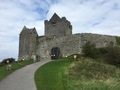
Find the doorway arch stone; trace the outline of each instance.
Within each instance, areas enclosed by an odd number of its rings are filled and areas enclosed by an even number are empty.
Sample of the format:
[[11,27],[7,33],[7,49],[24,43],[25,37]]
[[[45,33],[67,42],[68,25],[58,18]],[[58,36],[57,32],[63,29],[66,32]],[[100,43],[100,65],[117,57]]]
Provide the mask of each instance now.
[[60,56],[60,48],[58,47],[53,47],[51,50],[51,59],[58,59]]

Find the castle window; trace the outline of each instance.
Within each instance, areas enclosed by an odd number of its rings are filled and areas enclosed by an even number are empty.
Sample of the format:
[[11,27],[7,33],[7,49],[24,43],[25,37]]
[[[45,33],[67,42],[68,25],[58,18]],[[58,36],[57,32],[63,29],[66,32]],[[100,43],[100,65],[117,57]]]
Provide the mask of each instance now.
[[55,26],[55,24],[52,25]]
[[52,25],[55,26],[56,24],[56,22],[52,22]]

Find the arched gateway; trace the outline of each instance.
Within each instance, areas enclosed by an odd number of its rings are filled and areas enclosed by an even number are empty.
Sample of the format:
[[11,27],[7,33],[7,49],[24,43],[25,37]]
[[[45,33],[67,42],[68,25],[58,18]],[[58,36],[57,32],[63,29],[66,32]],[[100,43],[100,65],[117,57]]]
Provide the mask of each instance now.
[[58,59],[60,56],[60,48],[56,47],[55,47],[51,49],[51,59]]

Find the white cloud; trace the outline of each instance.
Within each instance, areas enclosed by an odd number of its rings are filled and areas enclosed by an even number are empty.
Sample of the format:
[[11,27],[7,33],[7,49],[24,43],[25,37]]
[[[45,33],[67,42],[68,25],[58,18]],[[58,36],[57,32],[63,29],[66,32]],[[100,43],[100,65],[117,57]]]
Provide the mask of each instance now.
[[[36,28],[38,32],[40,36],[44,34],[44,26],[43,28],[44,23],[43,21],[45,17],[44,18],[46,11],[49,7],[43,0],[0,0],[0,31],[0,60],[4,59],[5,58],[12,57],[17,58],[18,56],[19,38],[19,34],[21,31],[24,25],[25,25],[29,28],[37,27]],[[45,9],[45,13],[44,11]],[[38,3],[39,2],[41,3]]]
[[92,33],[106,34],[115,35],[119,35],[120,37],[120,30],[119,32],[120,26],[119,27],[120,21],[120,1],[118,0],[0,0],[0,46],[0,60],[1,60],[8,57],[13,57],[17,58],[18,53],[19,35],[24,25],[25,25],[29,28],[37,27],[36,28],[37,30],[39,35],[43,35],[44,33],[44,20],[46,19],[50,19],[53,14],[55,12],[61,17],[65,16],[71,23],[73,26],[73,33],[85,33],[83,32]]
[[[120,1],[116,0],[112,1],[114,0],[60,0],[60,2],[56,4],[52,5],[49,11],[48,18],[49,19],[51,15],[55,12],[56,12],[61,16],[66,16],[69,21],[71,21],[71,22],[73,26],[73,33],[78,33],[89,32],[102,34],[119,35],[120,35],[120,32],[117,32],[118,30],[115,29],[119,29],[120,17],[119,18],[120,10]],[[116,32],[112,33],[114,29]]]

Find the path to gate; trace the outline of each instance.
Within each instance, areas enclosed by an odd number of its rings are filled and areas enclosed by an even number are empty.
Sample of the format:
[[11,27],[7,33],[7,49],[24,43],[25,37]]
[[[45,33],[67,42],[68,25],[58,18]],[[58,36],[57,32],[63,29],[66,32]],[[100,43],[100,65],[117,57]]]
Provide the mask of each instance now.
[[17,70],[11,74],[1,81],[0,82],[0,90],[36,90],[36,86],[34,80],[34,74],[37,69],[42,65],[50,61],[51,60],[47,61],[43,61],[37,62],[33,64],[29,65],[18,70]]

